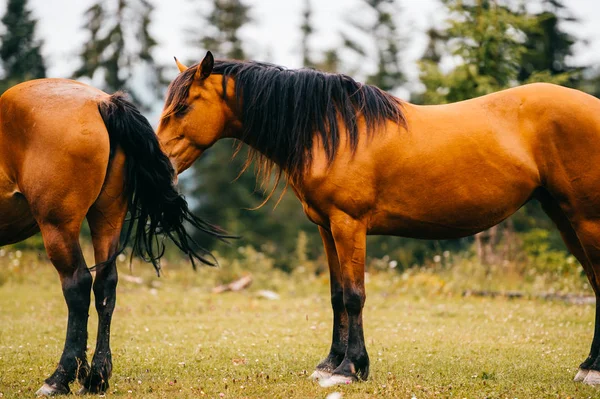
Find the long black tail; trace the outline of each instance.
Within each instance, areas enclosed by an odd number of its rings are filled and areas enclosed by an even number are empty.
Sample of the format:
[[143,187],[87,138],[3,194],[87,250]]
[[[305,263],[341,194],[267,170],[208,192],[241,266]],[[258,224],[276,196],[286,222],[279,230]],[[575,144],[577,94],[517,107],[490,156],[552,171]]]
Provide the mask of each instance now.
[[126,157],[125,190],[128,202],[128,209],[131,218],[121,246],[121,252],[132,238],[133,253],[152,263],[158,272],[160,271],[159,261],[165,249],[161,236],[167,236],[184,252],[189,256],[195,269],[195,259],[210,265],[216,265],[216,259],[206,250],[196,243],[185,229],[184,224],[187,223],[209,235],[224,239],[229,238],[222,230],[206,222],[192,214],[185,199],[173,186],[174,170],[168,158],[162,151],[153,129],[147,120],[134,105],[127,101],[122,93],[115,93],[109,99],[98,104],[98,108],[109,134],[112,155],[117,147],[121,147]]

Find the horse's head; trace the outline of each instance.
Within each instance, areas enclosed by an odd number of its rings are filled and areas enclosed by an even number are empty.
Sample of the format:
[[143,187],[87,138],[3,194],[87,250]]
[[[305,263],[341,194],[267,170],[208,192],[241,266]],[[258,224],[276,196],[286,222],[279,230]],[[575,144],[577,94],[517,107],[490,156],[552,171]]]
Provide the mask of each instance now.
[[163,149],[173,163],[177,173],[183,172],[208,148],[223,136],[231,116],[231,112],[223,95],[222,75],[211,75],[215,60],[209,51],[204,59],[199,63],[188,68],[176,60],[180,73],[169,86],[166,98],[166,102],[157,133]]

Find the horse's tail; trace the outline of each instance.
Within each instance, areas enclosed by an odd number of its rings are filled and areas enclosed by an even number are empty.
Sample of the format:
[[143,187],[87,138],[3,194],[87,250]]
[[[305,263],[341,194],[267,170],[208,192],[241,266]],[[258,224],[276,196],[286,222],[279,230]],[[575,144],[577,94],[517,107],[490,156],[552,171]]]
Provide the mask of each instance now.
[[124,188],[131,220],[122,241],[120,253],[131,240],[133,253],[152,263],[158,272],[160,271],[159,260],[164,253],[164,243],[158,238],[161,234],[170,238],[181,250],[187,254],[195,267],[195,259],[210,265],[216,265],[216,259],[206,250],[197,244],[185,229],[184,224],[188,223],[193,227],[209,235],[223,239],[227,238],[223,231],[193,215],[189,210],[187,202],[174,186],[174,170],[168,158],[162,151],[153,129],[147,120],[132,103],[128,102],[122,93],[115,93],[108,99],[99,103],[98,108],[109,134],[112,155],[118,146],[125,154],[125,177]]

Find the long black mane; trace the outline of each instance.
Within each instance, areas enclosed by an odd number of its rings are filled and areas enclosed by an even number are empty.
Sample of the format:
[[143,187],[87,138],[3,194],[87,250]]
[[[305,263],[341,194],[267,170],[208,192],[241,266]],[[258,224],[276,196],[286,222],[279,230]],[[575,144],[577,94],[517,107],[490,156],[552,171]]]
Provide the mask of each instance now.
[[[374,86],[359,83],[350,77],[342,74],[332,74],[310,69],[286,69],[280,66],[265,63],[217,60],[211,73],[223,75],[223,93],[226,97],[228,81],[233,79],[235,86],[235,99],[239,107],[244,131],[242,141],[250,144],[257,152],[251,152],[251,159],[257,157],[265,162],[259,162],[259,169],[264,166],[263,172],[270,173],[274,162],[293,179],[300,176],[312,161],[315,136],[322,143],[329,162],[334,160],[339,146],[341,135],[346,135],[352,152],[357,149],[362,122],[368,135],[373,135],[388,120],[407,125],[400,100]],[[187,107],[187,96],[199,64],[195,64],[177,77],[171,84],[167,97],[167,107],[164,115],[169,115]]]

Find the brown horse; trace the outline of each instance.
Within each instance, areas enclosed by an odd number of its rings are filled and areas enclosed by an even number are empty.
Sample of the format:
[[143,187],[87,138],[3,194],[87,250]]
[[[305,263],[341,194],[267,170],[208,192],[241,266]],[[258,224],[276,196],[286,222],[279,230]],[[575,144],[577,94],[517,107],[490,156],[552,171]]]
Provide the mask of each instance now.
[[[356,82],[347,76],[308,70],[287,70],[276,66],[251,62],[215,61],[209,52],[202,62],[187,69],[178,63],[181,73],[171,84],[157,136],[179,173],[189,167],[203,152],[221,138],[228,137],[249,145],[263,172],[277,166],[299,198],[309,219],[318,225],[329,263],[333,317],[333,337],[329,356],[318,365],[314,376],[336,383],[368,378],[369,362],[363,335],[362,311],[365,300],[364,275],[367,234],[382,234],[431,239],[446,239],[471,235],[500,223],[531,199],[538,199],[561,232],[567,246],[582,265],[598,298],[600,294],[600,195],[595,193],[600,185],[600,100],[581,92],[548,84],[533,84],[450,105],[418,106],[403,102],[376,88]],[[600,384],[600,300],[597,301],[595,333],[589,356],[581,365],[576,378],[590,384]]]
[[[157,267],[164,248],[157,240],[159,231],[168,236],[192,258],[211,264],[202,248],[194,249],[192,240],[182,225],[187,222],[209,234],[221,235],[216,229],[190,214],[186,201],[173,186],[175,174],[170,161],[162,152],[153,130],[148,122],[133,105],[118,94],[112,96],[82,83],[59,79],[44,79],[23,83],[8,90],[0,98],[0,246],[21,241],[40,231],[49,257],[59,274],[68,310],[67,334],[63,353],[56,370],[45,382],[37,395],[69,393],[69,383],[78,378],[83,385],[82,392],[102,392],[107,389],[112,367],[109,339],[111,319],[116,299],[117,273],[115,259],[126,243],[120,244],[120,235],[128,209],[133,221],[125,233],[126,239],[132,237],[134,250]],[[91,368],[86,359],[87,325],[92,285],[99,319],[97,341]],[[79,233],[85,217],[88,221],[94,249],[96,274],[94,281],[85,262],[79,242]]]

